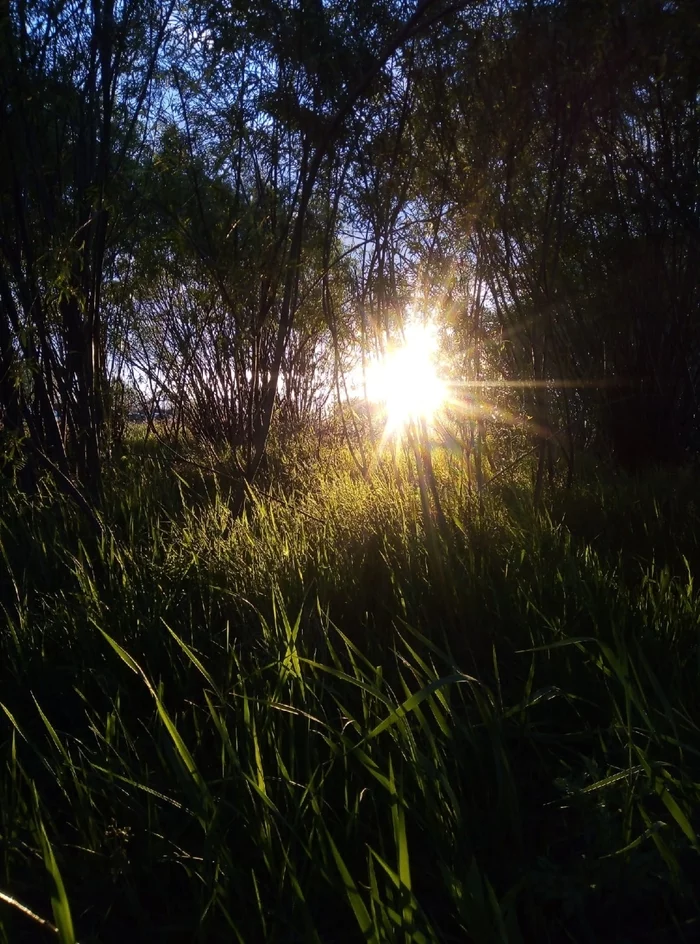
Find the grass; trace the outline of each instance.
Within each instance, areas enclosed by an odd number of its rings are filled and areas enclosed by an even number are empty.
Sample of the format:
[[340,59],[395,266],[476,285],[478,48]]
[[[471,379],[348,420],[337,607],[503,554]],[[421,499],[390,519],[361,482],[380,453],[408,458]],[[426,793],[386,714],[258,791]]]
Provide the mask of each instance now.
[[497,481],[480,504],[469,492],[454,461],[437,462],[447,527],[442,534],[423,518],[417,486],[405,465],[381,467],[369,483],[354,476],[339,450],[312,467],[286,469],[284,493],[270,484],[238,520],[230,512],[225,480],[170,463],[137,442],[111,469],[101,537],[47,486],[31,501],[6,486],[0,498],[0,746],[0,941],[123,941],[426,942],[693,941],[698,933],[700,722],[697,568],[700,561],[700,526],[693,472],[589,481],[569,493],[554,492],[544,513],[534,514],[527,481]]

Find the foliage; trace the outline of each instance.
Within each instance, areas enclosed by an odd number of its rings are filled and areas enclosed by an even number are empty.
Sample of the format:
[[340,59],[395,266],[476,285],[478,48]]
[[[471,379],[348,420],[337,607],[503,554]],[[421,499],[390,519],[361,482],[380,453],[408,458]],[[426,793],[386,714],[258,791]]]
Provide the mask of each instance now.
[[[700,342],[699,18],[691,0],[501,0],[294,0],[178,2],[8,0],[0,15],[0,944],[54,933],[62,943],[156,940],[501,942],[690,941],[698,935],[698,602],[694,576],[700,563],[696,468]],[[408,311],[435,315],[451,397],[430,441],[426,424],[378,455],[377,410],[357,397],[366,365],[402,335]]]
[[[566,455],[571,482],[580,454],[590,447],[628,468],[664,461],[682,463],[697,446],[698,326],[698,23],[693,3],[625,2],[487,3],[387,0],[243,4],[155,4],[150,0],[53,5],[8,3],[0,15],[0,42],[7,65],[0,82],[3,127],[0,260],[0,413],[6,440],[25,460],[22,483],[30,489],[43,466],[69,494],[100,505],[102,465],[120,418],[110,416],[115,385],[129,381],[150,421],[167,412],[171,439],[192,435],[214,455],[233,455],[241,481],[250,486],[264,467],[275,424],[295,430],[322,414],[330,402],[352,400],[346,373],[399,335],[410,304],[439,312],[447,361],[456,384],[507,381],[495,398],[518,423],[528,423],[539,456],[534,489],[539,502],[554,446]],[[360,425],[344,424],[359,466],[368,470]],[[474,446],[486,438],[487,415],[470,416],[467,437]]]
[[[534,511],[526,471],[493,481],[479,503],[452,457],[435,455],[435,470],[448,527],[441,536],[423,515],[416,479],[400,455],[386,458],[366,482],[341,449],[289,474],[287,488],[254,497],[244,517],[232,515],[228,481],[173,461],[143,436],[113,462],[99,538],[49,483],[33,501],[7,487],[2,497],[2,774],[0,778],[1,891],[43,918],[51,895],[62,938],[89,941],[197,939],[367,941],[691,940],[698,878],[697,591],[692,578],[700,562],[695,473],[596,480],[552,499],[544,513]],[[41,929],[14,906],[0,905],[5,940],[37,940]]]

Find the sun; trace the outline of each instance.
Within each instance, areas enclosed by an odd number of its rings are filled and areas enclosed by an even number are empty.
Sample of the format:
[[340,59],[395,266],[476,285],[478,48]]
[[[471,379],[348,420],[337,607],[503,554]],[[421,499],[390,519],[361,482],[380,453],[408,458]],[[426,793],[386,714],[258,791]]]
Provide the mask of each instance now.
[[447,400],[447,387],[438,375],[436,367],[437,339],[437,329],[433,322],[425,323],[413,321],[405,327],[403,343],[387,352],[383,358],[370,364],[367,371],[367,395],[369,400],[381,404],[387,413],[385,436],[397,435],[413,422],[421,420],[430,422]]

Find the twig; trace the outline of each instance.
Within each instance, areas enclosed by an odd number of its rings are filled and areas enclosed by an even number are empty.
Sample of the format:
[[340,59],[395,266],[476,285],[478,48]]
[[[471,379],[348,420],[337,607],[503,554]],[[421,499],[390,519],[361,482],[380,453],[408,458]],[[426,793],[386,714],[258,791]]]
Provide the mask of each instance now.
[[59,932],[58,928],[45,919],[35,913],[16,899],[0,890],[0,899],[32,919],[37,923],[53,933],[58,934]]
[[494,481],[514,468],[527,457],[535,453],[539,447],[539,444],[528,450],[522,454],[515,460],[507,466],[497,472],[484,484],[483,488],[488,488]]

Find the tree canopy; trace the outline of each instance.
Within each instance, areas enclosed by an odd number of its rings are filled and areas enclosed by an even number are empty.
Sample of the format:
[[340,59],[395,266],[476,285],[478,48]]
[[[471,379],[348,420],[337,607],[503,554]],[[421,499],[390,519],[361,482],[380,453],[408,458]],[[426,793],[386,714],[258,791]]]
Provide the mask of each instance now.
[[[453,383],[491,384],[488,406],[499,406],[530,432],[540,455],[538,479],[554,449],[574,475],[576,454],[591,447],[627,467],[684,459],[697,448],[700,299],[700,24],[691,0],[513,2],[366,0],[165,3],[148,0],[78,0],[65,4],[9,1],[0,11],[0,172],[0,406],[6,455],[20,455],[27,485],[42,466],[64,484],[99,502],[102,464],[122,426],[127,401],[151,418],[168,416],[162,435],[189,435],[231,460],[233,473],[249,483],[257,475],[274,425],[316,422],[354,394],[347,373],[401,330],[406,311],[417,299],[436,313]],[[347,437],[358,439],[357,412],[342,416]],[[486,413],[475,409],[469,417],[472,440]]]

